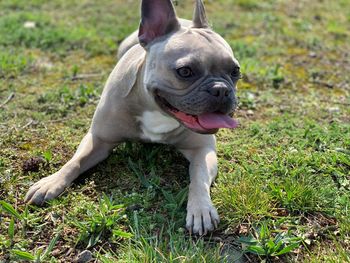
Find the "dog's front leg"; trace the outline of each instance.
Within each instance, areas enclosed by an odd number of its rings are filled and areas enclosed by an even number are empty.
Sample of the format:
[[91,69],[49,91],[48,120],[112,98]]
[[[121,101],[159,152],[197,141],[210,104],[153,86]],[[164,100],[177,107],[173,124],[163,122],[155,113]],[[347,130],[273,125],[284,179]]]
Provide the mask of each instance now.
[[40,180],[31,187],[25,197],[25,202],[40,205],[47,201],[56,197],[60,194],[81,174],[98,163],[106,158],[115,145],[103,141],[89,131],[81,142],[76,152],[70,161],[69,161],[57,172]]
[[219,222],[219,217],[216,209],[213,205],[210,196],[210,187],[217,174],[217,159],[215,145],[215,137],[213,136],[207,135],[206,141],[201,146],[190,149],[179,149],[190,162],[189,172],[190,176],[190,182],[188,198],[186,223],[186,227],[190,232],[195,234],[204,235],[216,228]]

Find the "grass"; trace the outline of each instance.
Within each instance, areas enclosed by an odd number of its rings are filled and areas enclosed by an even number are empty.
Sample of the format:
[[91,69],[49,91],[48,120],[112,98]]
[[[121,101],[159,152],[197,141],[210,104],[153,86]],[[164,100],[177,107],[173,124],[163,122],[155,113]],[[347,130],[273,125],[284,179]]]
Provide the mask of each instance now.
[[[189,236],[184,228],[188,180],[188,164],[183,157],[168,146],[133,143],[120,144],[108,159],[88,172],[61,196],[44,207],[26,206],[23,202],[24,195],[33,182],[56,171],[71,157],[88,127],[104,83],[116,62],[116,53],[119,42],[136,28],[139,20],[138,1],[82,1],[2,0],[0,6],[0,169],[0,262],[12,262],[22,260],[41,262],[71,262],[84,250],[90,250],[94,259],[105,262],[258,262],[262,260],[276,262],[350,262],[350,87],[349,38],[350,6],[348,1],[231,1],[227,0],[207,1],[207,12],[215,30],[224,36],[242,65],[243,77],[239,84],[240,109],[236,114],[241,123],[240,128],[233,130],[221,130],[218,134],[219,175],[212,189],[212,197],[221,217],[219,228],[211,236],[200,238]],[[191,18],[192,1],[176,1],[178,14],[183,17]],[[34,27],[25,27],[26,22],[34,22]]]

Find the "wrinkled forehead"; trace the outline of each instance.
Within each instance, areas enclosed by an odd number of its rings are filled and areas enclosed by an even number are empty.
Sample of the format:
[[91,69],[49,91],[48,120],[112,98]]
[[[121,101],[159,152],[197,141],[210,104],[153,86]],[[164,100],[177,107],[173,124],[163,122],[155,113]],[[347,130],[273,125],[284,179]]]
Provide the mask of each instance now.
[[[192,43],[194,44],[193,48],[195,49],[196,47],[200,48],[204,48],[209,51],[210,50],[214,52],[215,50],[218,51],[220,50],[223,54],[232,58],[233,57],[233,53],[231,48],[228,44],[220,35],[213,31],[209,29],[197,28],[188,28],[182,35],[183,42],[191,45],[189,45],[190,48]],[[179,34],[177,37],[181,37]],[[207,48],[211,47],[211,49]]]
[[173,35],[160,45],[162,46],[155,45],[155,49],[163,48],[162,53],[165,59],[170,58],[168,59],[183,61],[184,65],[187,60],[196,61],[199,63],[207,63],[219,65],[222,64],[230,64],[234,63],[238,64],[237,60],[235,59],[231,48],[225,40],[221,36],[209,29],[203,29],[192,28],[188,29],[183,29]]

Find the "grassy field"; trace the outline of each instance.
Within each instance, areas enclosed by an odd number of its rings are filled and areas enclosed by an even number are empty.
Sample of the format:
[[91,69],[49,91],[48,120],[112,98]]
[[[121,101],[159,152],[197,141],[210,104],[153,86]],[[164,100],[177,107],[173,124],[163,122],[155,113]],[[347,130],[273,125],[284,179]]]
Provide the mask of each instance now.
[[[0,0],[0,201],[0,262],[32,261],[41,262],[72,262],[78,255],[102,262],[256,262],[263,260],[276,262],[350,262],[350,2],[346,0],[333,1],[233,0],[206,1],[207,12],[214,29],[226,38],[242,67],[243,77],[239,84],[240,109],[236,114],[241,123],[240,128],[233,130],[221,130],[218,134],[219,175],[212,189],[212,197],[221,218],[219,228],[212,235],[201,238],[192,237],[184,230],[188,179],[187,161],[168,146],[131,143],[121,144],[108,159],[88,172],[60,197],[41,208],[23,204],[23,198],[30,185],[39,179],[56,171],[71,157],[88,127],[105,81],[115,64],[118,43],[138,26],[139,18],[139,1],[105,0],[95,1]],[[178,16],[191,18],[192,1],[177,0]]]

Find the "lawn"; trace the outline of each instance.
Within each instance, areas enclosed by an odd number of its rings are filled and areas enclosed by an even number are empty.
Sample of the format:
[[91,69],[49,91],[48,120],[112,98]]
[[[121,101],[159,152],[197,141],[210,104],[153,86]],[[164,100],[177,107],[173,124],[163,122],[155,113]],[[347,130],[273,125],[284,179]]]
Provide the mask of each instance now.
[[[39,262],[68,262],[91,257],[97,262],[257,262],[262,260],[276,262],[350,262],[350,2],[346,0],[333,1],[233,0],[206,1],[207,14],[214,29],[228,41],[241,65],[243,76],[238,85],[239,109],[236,114],[241,126],[233,130],[220,130],[218,134],[219,175],[212,189],[212,197],[221,218],[219,228],[210,235],[201,238],[190,236],[184,228],[189,177],[187,161],[169,146],[152,144],[124,143],[117,147],[108,159],[86,173],[57,199],[42,207],[28,206],[23,202],[26,191],[35,181],[56,171],[70,158],[87,130],[106,79],[116,63],[117,45],[139,25],[139,1],[105,0],[95,1],[0,0],[0,262],[34,261]],[[191,18],[193,1],[176,0],[177,14],[185,18]]]

